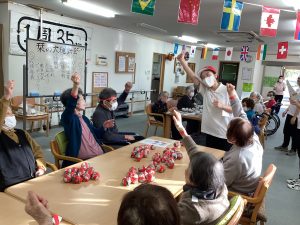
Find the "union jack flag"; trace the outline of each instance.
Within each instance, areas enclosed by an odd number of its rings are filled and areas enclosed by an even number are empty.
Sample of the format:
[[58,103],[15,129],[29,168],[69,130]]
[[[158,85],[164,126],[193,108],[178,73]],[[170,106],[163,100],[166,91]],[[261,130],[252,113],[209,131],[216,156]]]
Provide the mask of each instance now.
[[248,57],[249,50],[249,46],[242,46],[241,50],[240,59],[242,61],[246,61]]

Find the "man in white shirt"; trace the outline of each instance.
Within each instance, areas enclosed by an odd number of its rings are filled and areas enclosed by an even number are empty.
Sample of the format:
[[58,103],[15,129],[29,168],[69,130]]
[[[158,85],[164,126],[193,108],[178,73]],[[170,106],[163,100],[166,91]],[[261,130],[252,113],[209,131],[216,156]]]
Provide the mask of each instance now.
[[184,52],[183,52],[177,56],[177,57],[187,74],[191,78],[195,84],[200,84],[199,86],[200,90],[199,90],[203,97],[203,111],[202,118],[201,131],[206,134],[206,146],[209,147],[220,149],[227,151],[230,149],[231,145],[227,141],[226,137],[227,127],[230,121],[233,117],[228,94],[226,86],[221,83],[217,81],[218,76],[215,68],[211,66],[207,66],[201,69],[196,75],[189,67],[187,63],[184,58]]

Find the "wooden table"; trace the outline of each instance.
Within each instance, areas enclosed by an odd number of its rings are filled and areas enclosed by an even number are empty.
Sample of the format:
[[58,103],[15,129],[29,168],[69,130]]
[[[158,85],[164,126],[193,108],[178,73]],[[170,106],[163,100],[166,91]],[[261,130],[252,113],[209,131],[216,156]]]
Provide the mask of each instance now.
[[[32,217],[25,212],[25,203],[5,193],[1,192],[0,193],[0,203],[1,201],[0,208],[0,224],[7,225],[38,225]],[[62,222],[59,224],[64,225],[70,224],[68,223]]]
[[[130,158],[131,152],[134,146],[140,145],[140,143],[133,144],[94,158],[87,161],[101,174],[100,181],[91,181],[87,183],[75,184],[65,184],[62,180],[64,170],[60,170],[8,188],[5,192],[22,200],[26,199],[28,190],[32,190],[44,197],[49,201],[51,211],[63,217],[67,221],[74,224],[90,224],[112,225],[116,224],[118,210],[123,197],[127,192],[134,189],[137,185],[126,187],[121,186],[121,181],[131,166],[140,167],[143,165],[147,166],[150,162],[153,154],[156,152],[162,152],[162,147],[150,152],[149,157],[137,162]],[[173,193],[174,197],[178,196],[182,191],[182,187],[185,183],[184,172],[188,165],[189,161],[185,148],[182,147],[183,156],[183,160],[176,160],[174,169],[167,169],[165,173],[160,174],[156,172],[156,183],[167,188]],[[222,158],[225,152],[218,150],[199,146],[199,149],[213,154],[218,158]],[[168,142],[171,144],[175,141],[173,140],[157,137],[150,138]]]
[[[164,129],[164,138],[170,138],[171,136],[171,123],[173,114],[169,111],[165,113],[165,125],[163,131]],[[199,114],[197,115],[193,113],[181,113],[182,119],[186,119],[193,120],[197,121],[197,122],[202,120],[202,114]]]

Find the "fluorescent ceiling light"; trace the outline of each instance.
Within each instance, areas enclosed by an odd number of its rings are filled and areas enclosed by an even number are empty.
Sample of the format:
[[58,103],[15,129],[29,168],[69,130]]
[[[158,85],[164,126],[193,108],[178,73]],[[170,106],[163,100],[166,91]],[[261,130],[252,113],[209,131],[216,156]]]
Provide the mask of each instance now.
[[298,0],[285,0],[284,3],[286,3],[287,6],[294,7],[295,11],[296,10],[300,9],[300,1]]
[[208,43],[206,46],[209,48],[216,49],[214,48],[218,48],[221,46],[214,44]]
[[110,18],[115,17],[115,15],[116,13],[108,9],[101,7],[97,5],[86,2],[82,0],[61,0],[63,1],[61,2],[67,6],[80,10],[97,15]]
[[184,36],[178,37],[178,38],[183,41],[193,43],[197,43],[198,41],[198,39],[190,36],[182,35]]

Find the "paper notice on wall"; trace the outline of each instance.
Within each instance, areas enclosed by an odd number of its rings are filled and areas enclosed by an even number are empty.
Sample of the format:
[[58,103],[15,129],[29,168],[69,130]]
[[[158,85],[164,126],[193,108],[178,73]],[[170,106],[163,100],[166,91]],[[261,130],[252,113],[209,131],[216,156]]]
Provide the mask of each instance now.
[[135,58],[133,57],[129,57],[128,60],[128,72],[134,72],[135,68]]
[[252,79],[252,73],[253,69],[251,68],[243,67],[242,70],[242,80],[249,81],[253,80]]
[[103,87],[107,87],[108,85],[108,73],[93,73],[94,77],[94,86],[92,87],[96,88]]
[[126,68],[126,57],[124,56],[119,56],[119,72],[125,72]]

